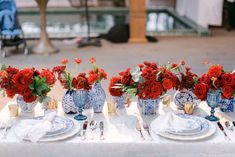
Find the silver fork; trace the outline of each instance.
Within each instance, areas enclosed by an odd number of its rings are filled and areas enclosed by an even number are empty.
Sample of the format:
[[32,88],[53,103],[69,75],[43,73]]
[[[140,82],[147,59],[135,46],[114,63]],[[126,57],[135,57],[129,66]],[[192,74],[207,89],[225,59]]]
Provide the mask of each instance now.
[[141,126],[140,122],[138,122],[136,128],[138,132],[139,130],[141,137],[142,138],[140,139],[145,140],[144,136],[143,135]]
[[150,133],[149,129],[149,125],[145,122],[144,122],[143,126],[145,130],[146,130],[148,134],[151,139],[152,141],[153,139]]

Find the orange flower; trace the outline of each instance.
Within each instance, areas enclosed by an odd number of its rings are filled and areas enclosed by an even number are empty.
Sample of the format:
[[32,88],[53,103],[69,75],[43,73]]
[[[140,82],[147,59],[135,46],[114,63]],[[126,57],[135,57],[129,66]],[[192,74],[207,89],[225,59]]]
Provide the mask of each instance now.
[[96,60],[93,56],[91,59],[90,57],[90,63],[92,63],[92,64],[96,62]]
[[67,64],[68,63],[68,59],[66,58],[65,58],[61,60],[61,64]]
[[209,77],[216,77],[216,78],[220,76],[222,73],[222,71],[223,67],[219,65],[214,65],[212,66],[208,69],[208,73]]
[[74,61],[78,64],[79,64],[83,61],[79,58],[75,58]]
[[0,71],[0,78],[3,77],[1,78],[7,77],[7,72],[5,71]]

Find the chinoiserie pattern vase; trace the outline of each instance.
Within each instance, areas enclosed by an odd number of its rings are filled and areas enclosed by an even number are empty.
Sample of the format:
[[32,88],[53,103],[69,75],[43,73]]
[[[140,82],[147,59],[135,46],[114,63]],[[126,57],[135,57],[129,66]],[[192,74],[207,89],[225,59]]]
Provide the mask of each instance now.
[[184,104],[187,102],[191,102],[197,106],[197,104],[198,106],[200,102],[199,101],[196,97],[192,90],[185,89],[181,90],[176,91],[176,93],[174,95],[173,100],[175,104],[178,108],[179,110],[183,110],[184,108]]
[[159,98],[157,99],[139,99],[139,101],[138,101],[140,108],[141,106],[142,114],[147,115],[149,115],[156,114],[159,107],[160,100]]
[[77,113],[77,109],[78,110],[74,102],[73,97],[73,93],[77,91],[74,90],[68,90],[65,94],[62,99],[62,105],[63,111],[67,114],[73,114]]
[[35,106],[36,106],[38,101],[37,100],[33,102],[29,103],[25,102],[22,95],[18,95],[16,101],[19,106],[21,110],[21,113],[33,113],[34,111]]
[[119,109],[125,108],[125,101],[124,103],[125,97],[123,95],[121,96],[113,96],[113,99],[116,104],[116,107]]
[[102,112],[106,97],[105,91],[103,89],[100,83],[95,83],[92,89],[89,94],[89,96],[90,102],[92,106],[95,113],[100,113]]
[[234,112],[235,98],[231,99],[221,99],[219,104],[220,108],[221,111],[224,112]]

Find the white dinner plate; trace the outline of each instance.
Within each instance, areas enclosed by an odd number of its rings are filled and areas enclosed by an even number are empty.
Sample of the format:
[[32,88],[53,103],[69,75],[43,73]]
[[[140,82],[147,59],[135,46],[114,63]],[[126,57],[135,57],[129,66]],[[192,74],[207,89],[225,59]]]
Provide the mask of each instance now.
[[201,140],[207,138],[211,136],[215,133],[216,129],[216,128],[213,123],[209,122],[208,121],[209,126],[207,130],[206,131],[199,134],[192,135],[188,136],[177,135],[166,132],[162,132],[158,133],[154,132],[151,128],[151,124],[150,126],[150,130],[153,134],[161,136],[165,138],[173,140],[186,141],[190,141]]

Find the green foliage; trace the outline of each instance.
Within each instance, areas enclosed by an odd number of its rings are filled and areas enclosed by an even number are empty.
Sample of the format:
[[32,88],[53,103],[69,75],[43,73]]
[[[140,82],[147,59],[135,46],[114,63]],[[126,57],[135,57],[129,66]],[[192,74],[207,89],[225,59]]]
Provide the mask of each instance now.
[[7,68],[7,64],[6,66],[5,64],[1,66],[1,70],[6,70]]
[[39,101],[42,101],[45,96],[45,94],[49,92],[51,90],[47,83],[46,84],[46,79],[45,77],[41,78],[40,76],[35,76],[33,80],[33,83],[29,85],[29,87],[32,91],[32,95],[37,96],[39,96]]

